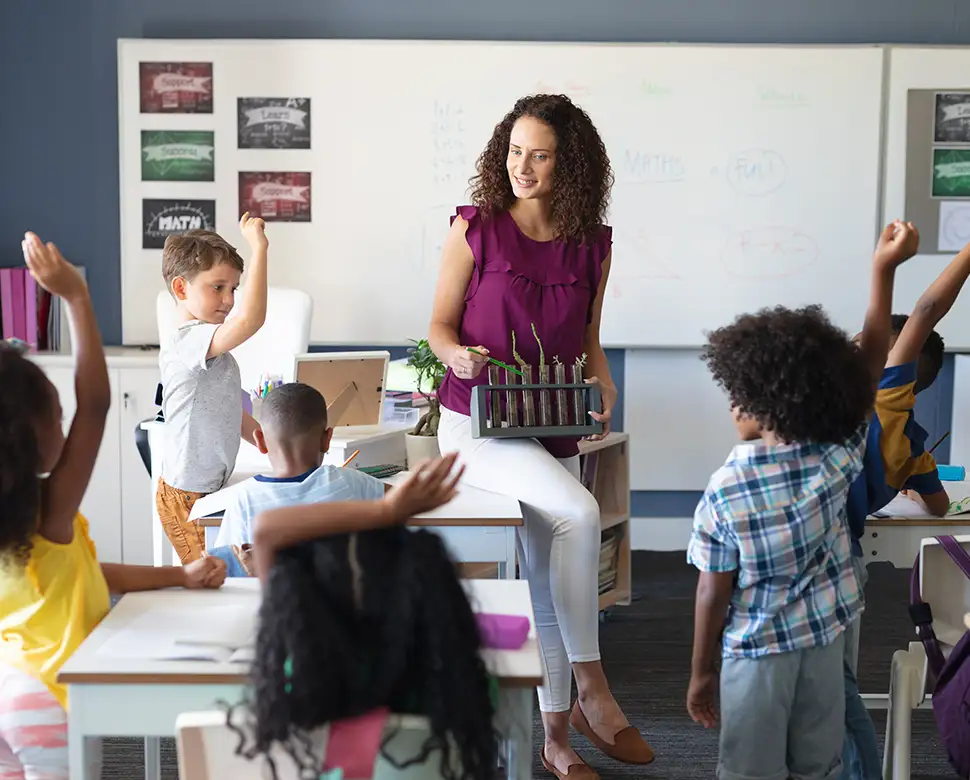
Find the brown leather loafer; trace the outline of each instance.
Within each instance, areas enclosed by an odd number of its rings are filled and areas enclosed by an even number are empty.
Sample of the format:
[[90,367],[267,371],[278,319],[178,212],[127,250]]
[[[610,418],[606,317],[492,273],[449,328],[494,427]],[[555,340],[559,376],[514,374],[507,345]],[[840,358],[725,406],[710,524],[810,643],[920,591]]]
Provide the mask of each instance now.
[[553,774],[559,780],[600,780],[599,775],[590,767],[586,763],[571,764],[567,769],[565,774],[556,769],[554,765],[547,761],[543,747],[540,751],[540,758],[542,763],[546,770]]
[[620,762],[631,764],[647,764],[652,762],[655,758],[653,750],[640,734],[638,730],[632,725],[622,729],[614,735],[613,744],[607,743],[596,734],[588,722],[577,699],[570,715],[570,724],[588,739],[600,750],[608,756]]

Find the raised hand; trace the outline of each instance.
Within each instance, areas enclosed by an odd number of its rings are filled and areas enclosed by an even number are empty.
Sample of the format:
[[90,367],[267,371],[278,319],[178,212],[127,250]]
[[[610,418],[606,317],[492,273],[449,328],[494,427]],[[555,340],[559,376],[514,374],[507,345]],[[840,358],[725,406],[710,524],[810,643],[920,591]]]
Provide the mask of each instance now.
[[33,278],[47,291],[68,301],[87,295],[87,286],[79,271],[63,257],[55,245],[51,241],[44,244],[36,234],[27,231],[21,245],[26,265]]
[[916,254],[919,248],[919,233],[913,223],[896,220],[884,228],[878,240],[873,258],[873,262],[885,268],[896,268]]
[[265,224],[262,218],[249,217],[249,212],[245,212],[240,219],[240,229],[251,250],[263,249],[264,250],[268,248],[268,239],[265,233]]
[[389,491],[383,500],[390,511],[390,518],[393,523],[402,523],[414,516],[431,510],[448,503],[456,495],[458,483],[464,471],[463,466],[456,471],[454,469],[458,453],[452,453],[442,457],[421,463],[410,474],[407,479]]

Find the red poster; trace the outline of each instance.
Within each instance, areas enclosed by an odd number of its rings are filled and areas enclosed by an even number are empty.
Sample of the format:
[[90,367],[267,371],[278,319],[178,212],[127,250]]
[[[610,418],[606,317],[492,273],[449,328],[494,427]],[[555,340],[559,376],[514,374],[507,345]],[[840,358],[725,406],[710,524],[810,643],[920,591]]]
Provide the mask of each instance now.
[[262,218],[266,221],[289,222],[311,222],[311,174],[307,172],[239,172],[239,214],[247,212],[252,216]]
[[192,113],[211,114],[213,110],[213,94],[212,89],[213,67],[212,63],[175,63],[141,62],[140,67],[140,113]]

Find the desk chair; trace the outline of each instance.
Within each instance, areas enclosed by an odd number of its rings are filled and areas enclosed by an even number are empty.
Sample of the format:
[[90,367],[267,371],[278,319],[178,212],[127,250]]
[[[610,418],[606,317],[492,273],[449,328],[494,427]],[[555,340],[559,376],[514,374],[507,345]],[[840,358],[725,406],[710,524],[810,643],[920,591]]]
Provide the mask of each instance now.
[[[892,660],[883,767],[883,780],[909,780],[911,764],[911,714],[914,709],[932,706],[932,698],[927,690],[933,685],[925,651],[921,641],[909,642],[908,649],[895,651]],[[970,580],[952,560],[935,537],[921,539],[919,558],[919,595],[932,609],[932,627],[947,657],[965,632],[964,621],[966,613],[970,610]],[[970,553],[970,534],[953,537],[966,550]]]
[[[243,390],[258,387],[260,377],[265,373],[282,375],[284,381],[293,381],[294,355],[308,352],[313,307],[312,298],[302,290],[270,286],[268,290],[266,318],[264,324],[256,334],[231,352],[239,364]],[[161,291],[156,298],[156,314],[159,344],[164,345],[178,326],[176,302],[167,291]],[[135,430],[136,447],[150,475],[150,452],[146,434],[138,425]],[[156,404],[161,405],[161,385],[156,396]],[[152,419],[161,419],[161,414]]]
[[[180,780],[262,780],[270,775],[265,773],[265,759],[262,755],[253,760],[235,754],[239,739],[237,732],[227,726],[227,716],[223,710],[182,713],[176,721],[176,734]],[[430,733],[427,718],[411,716],[393,716],[388,719],[385,729],[385,745],[382,751],[401,764],[418,756]],[[439,769],[441,761],[440,750],[430,751],[425,761],[399,769],[379,753],[374,769],[373,780],[436,780],[441,777]],[[300,776],[289,754],[277,745],[270,752],[275,761],[279,780],[300,780]],[[324,753],[325,743],[311,737],[313,750],[318,756]]]

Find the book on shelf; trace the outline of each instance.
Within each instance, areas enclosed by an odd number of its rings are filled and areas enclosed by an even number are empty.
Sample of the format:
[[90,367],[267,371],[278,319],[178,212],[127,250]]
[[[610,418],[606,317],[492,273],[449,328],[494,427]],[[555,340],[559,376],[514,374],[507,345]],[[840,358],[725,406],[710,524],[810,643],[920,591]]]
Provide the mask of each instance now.
[[[70,352],[70,337],[68,319],[63,310],[62,299],[51,295],[38,285],[25,267],[0,268],[0,336],[4,339],[17,339],[28,344],[32,351]],[[86,276],[84,267],[78,267],[82,277]]]

